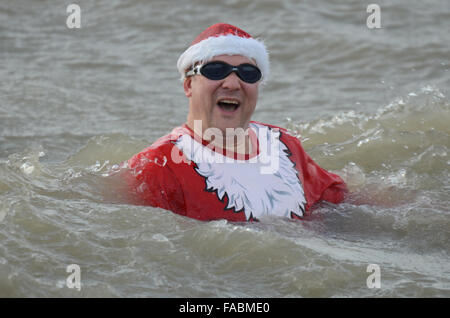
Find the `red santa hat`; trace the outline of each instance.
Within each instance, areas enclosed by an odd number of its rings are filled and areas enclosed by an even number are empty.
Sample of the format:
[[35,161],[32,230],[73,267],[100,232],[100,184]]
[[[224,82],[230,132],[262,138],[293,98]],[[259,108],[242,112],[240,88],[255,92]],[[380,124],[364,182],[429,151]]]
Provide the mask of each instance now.
[[184,80],[186,71],[198,62],[204,63],[209,61],[214,57],[220,55],[241,55],[254,60],[260,69],[263,76],[262,79],[263,84],[267,81],[269,73],[269,56],[266,48],[263,42],[252,37],[248,33],[237,27],[229,24],[219,23],[209,27],[198,35],[187,50],[182,53],[178,60],[177,65],[178,70]]

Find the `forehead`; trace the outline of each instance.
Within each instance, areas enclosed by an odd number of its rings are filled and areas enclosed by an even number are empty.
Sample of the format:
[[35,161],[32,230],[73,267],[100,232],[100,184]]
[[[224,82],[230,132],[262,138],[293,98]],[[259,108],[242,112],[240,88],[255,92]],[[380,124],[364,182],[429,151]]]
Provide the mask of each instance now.
[[239,55],[220,55],[212,58],[210,61],[222,61],[232,65],[238,65],[246,63],[250,63],[251,64],[256,65],[255,61],[245,56]]

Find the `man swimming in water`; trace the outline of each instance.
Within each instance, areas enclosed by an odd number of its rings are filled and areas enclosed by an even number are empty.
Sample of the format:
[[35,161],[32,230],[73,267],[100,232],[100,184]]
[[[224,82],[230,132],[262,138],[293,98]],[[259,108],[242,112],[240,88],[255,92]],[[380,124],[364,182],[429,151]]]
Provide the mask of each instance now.
[[342,201],[347,190],[345,183],[340,177],[323,169],[314,162],[303,149],[299,140],[285,129],[251,120],[257,104],[259,86],[267,81],[269,73],[269,58],[265,45],[239,28],[228,24],[215,24],[202,32],[179,58],[177,66],[183,80],[184,93],[189,100],[189,109],[186,123],[128,160],[126,177],[134,193],[143,204],[159,207],[182,215],[201,220],[226,219],[232,221],[250,221],[269,215],[300,219],[309,214],[313,205],[321,200],[337,203]]

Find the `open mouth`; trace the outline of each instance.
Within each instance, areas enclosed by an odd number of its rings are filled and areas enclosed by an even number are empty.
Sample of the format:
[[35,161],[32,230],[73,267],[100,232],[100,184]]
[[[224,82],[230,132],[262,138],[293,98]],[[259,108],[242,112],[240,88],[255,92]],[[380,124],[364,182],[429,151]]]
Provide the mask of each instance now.
[[240,102],[236,100],[228,99],[222,99],[218,101],[217,104],[221,109],[227,112],[232,112],[236,110],[240,105]]

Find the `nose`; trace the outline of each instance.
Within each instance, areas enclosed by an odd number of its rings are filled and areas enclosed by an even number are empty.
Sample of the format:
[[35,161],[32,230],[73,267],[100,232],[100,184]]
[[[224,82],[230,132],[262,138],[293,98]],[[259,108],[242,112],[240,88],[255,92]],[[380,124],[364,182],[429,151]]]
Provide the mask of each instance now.
[[240,88],[241,86],[241,81],[240,79],[235,72],[232,72],[223,80],[222,87],[231,90],[235,90]]

